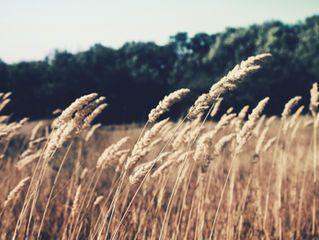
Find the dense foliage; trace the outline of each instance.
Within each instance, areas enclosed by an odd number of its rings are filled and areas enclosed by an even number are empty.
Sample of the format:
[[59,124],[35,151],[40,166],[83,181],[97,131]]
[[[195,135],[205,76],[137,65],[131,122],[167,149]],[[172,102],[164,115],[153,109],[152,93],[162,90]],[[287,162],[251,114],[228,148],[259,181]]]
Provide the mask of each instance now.
[[192,89],[189,97],[175,107],[173,117],[177,117],[186,110],[198,95],[207,91],[212,84],[217,81],[235,65],[250,56],[266,52],[272,53],[274,57],[267,62],[262,69],[249,77],[234,91],[226,96],[222,108],[233,106],[238,109],[244,105],[253,105],[265,96],[269,96],[271,100],[265,112],[269,114],[279,114],[285,102],[290,98],[297,95],[302,95],[306,105],[312,83],[319,80],[319,16],[314,16],[294,25],[288,25],[277,21],[267,22],[261,25],[253,25],[247,28],[227,28],[225,32],[210,35],[205,33],[198,33],[190,39],[186,33],[178,33],[171,37],[167,45],[159,46],[152,42],[137,42],[127,43],[117,50],[97,44],[86,51],[73,54],[66,51],[57,51],[51,56],[42,61],[24,62],[13,64],[7,64],[0,60],[0,92],[12,91],[13,95],[11,104],[6,108],[7,112],[14,112],[13,119],[28,116],[34,119],[52,117],[52,111],[57,108],[64,108],[77,97],[87,93],[96,92],[107,97],[109,106],[99,120],[107,123],[141,121],[145,120],[150,109],[156,106],[161,98],[172,91],[184,87]]

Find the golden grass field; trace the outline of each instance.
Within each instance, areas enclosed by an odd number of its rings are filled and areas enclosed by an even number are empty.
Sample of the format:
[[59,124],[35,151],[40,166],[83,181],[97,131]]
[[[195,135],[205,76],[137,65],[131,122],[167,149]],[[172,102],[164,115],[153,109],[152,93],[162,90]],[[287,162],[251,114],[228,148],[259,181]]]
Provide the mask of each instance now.
[[[253,70],[257,70],[261,59],[257,56],[237,66],[208,93],[199,97],[186,117],[173,123],[169,119],[157,120],[164,111],[188,91],[183,90],[168,96],[151,111],[148,123],[116,126],[91,125],[92,119],[106,107],[103,98],[94,93],[79,98],[53,120],[9,122],[7,116],[0,116],[0,191],[0,239],[318,239],[319,205],[317,164],[318,146],[317,140],[318,116],[317,111],[319,95],[317,85],[313,86],[308,114],[300,115],[308,106],[298,106],[299,97],[292,98],[286,105],[280,117],[266,117],[261,113],[270,99],[264,98],[254,106],[246,106],[238,114],[229,109],[218,120],[215,115],[222,100],[218,97],[233,84]],[[8,103],[9,95],[1,94],[0,110]]]

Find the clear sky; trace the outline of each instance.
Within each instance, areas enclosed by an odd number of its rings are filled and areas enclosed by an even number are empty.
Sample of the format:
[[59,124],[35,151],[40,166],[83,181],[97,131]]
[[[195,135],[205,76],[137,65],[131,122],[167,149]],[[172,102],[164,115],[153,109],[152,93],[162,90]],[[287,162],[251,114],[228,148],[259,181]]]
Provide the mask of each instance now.
[[8,63],[12,63],[22,60],[41,60],[55,49],[66,49],[71,52],[75,52],[87,49],[95,43],[100,43],[106,46],[118,48],[128,41],[153,41],[160,45],[168,42],[170,36],[182,31],[187,31],[190,37],[199,32],[205,32],[211,34],[222,31],[227,27],[245,27],[255,23],[261,23],[268,20],[280,20],[286,23],[295,23],[315,14],[319,14],[319,0],[178,0],[52,0],[0,0],[0,59]]

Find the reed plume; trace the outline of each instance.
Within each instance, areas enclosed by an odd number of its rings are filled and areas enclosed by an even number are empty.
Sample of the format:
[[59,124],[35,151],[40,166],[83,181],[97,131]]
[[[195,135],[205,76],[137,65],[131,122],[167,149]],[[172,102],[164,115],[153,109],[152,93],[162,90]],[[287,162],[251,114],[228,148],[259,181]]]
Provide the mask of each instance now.
[[60,116],[53,121],[52,126],[53,128],[57,128],[71,120],[75,112],[81,110],[83,107],[85,105],[97,97],[98,95],[97,93],[93,93],[91,94],[85,95],[77,99],[67,108],[62,112]]
[[137,166],[136,170],[133,172],[129,178],[130,183],[132,184],[136,184],[140,182],[150,170],[156,168],[158,164],[162,162],[170,153],[168,152],[163,152],[154,160],[153,161],[142,164],[139,166]]
[[260,55],[250,57],[246,60],[235,66],[233,70],[232,70],[225,76],[220,80],[212,86],[209,92],[200,96],[195,102],[193,106],[189,109],[188,118],[191,119],[196,118],[197,115],[205,110],[209,109],[212,104],[217,101],[218,98],[227,91],[231,90],[235,88],[236,84],[249,74],[257,70],[261,67],[260,63],[272,55],[268,53],[264,54],[258,54]]
[[310,96],[311,94],[309,109],[313,117],[316,115],[318,106],[319,106],[319,96],[318,87],[318,83],[314,82],[316,83],[313,83],[312,89],[310,91]]
[[[149,152],[151,151],[154,146],[154,142],[151,146],[152,141],[157,135],[165,124],[167,123],[169,119],[167,118],[155,124],[150,130],[146,131],[144,135],[140,138],[136,144],[135,144],[130,156],[129,156],[127,161],[125,165],[125,170],[128,170],[132,168],[137,162],[139,160]],[[158,140],[157,143],[155,144],[158,144]]]
[[121,139],[117,142],[118,143],[113,144],[104,150],[104,151],[99,158],[97,162],[96,168],[101,168],[103,169],[114,164],[114,163],[120,159],[123,154],[127,153],[127,150],[123,152],[124,151],[120,151],[120,148],[122,148],[124,144],[128,143],[129,137],[125,137]]
[[31,177],[27,177],[23,179],[17,184],[17,186],[13,189],[12,189],[8,195],[8,196],[5,202],[4,203],[4,208],[6,208],[6,207],[11,201],[17,197],[18,197],[19,194],[23,189],[27,182],[30,178]]
[[269,100],[269,97],[266,97],[258,103],[258,105],[253,109],[251,114],[249,115],[248,120],[243,126],[241,130],[237,135],[236,140],[237,138],[237,144],[236,151],[234,152],[239,152],[241,151],[243,146],[247,141],[252,134],[252,132],[255,127],[260,116]]
[[291,99],[286,103],[283,111],[281,115],[282,119],[282,120],[286,119],[291,112],[292,110],[298,103],[301,99],[301,97],[299,96],[297,96]]
[[186,89],[182,88],[184,89],[180,89],[173,92],[167,96],[165,96],[163,100],[160,101],[156,108],[152,109],[149,114],[148,117],[148,121],[151,123],[156,121],[160,115],[161,115],[165,112],[169,111],[169,108],[175,103],[185,96],[185,95],[189,93],[191,91],[188,89]]

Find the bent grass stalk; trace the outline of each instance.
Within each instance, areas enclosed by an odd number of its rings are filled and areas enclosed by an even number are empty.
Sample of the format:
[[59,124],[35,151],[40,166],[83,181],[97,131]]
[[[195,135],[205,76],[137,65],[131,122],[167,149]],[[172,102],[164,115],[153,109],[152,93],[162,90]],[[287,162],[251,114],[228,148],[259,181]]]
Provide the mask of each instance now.
[[[185,166],[187,158],[188,158],[188,154],[186,154],[183,161],[182,166],[180,169],[179,173],[178,171],[178,176],[174,184],[174,186],[168,202],[167,208],[165,212],[164,220],[163,221],[161,230],[159,240],[161,240],[163,236],[165,233],[166,222],[171,204],[174,197],[176,193],[178,188],[178,184],[180,181],[182,170]],[[193,139],[193,141],[188,143],[187,149],[187,153],[189,153],[189,150],[191,147],[195,142],[198,137],[200,132],[198,130],[198,132]],[[212,104],[209,109],[200,127],[200,129],[204,127],[203,126],[210,113],[214,107],[214,104]],[[190,172],[187,179],[190,178],[191,174]],[[188,113],[185,117],[185,120],[188,116]],[[218,98],[220,97],[219,95]]]
[[73,140],[69,145],[60,165],[57,173],[54,180],[53,185],[50,191],[45,208],[41,221],[38,232],[37,239],[41,238],[40,237],[41,231],[44,221],[46,214],[47,211],[52,197],[55,186],[60,175],[60,173],[61,171],[67,156],[68,155],[71,148],[73,144]]
[[[124,213],[111,238],[111,240],[114,240],[124,219],[126,216],[133,202],[146,179],[150,174],[151,170],[154,167],[152,166],[141,181],[131,200],[128,205]],[[161,154],[172,141],[174,136],[177,131],[181,126],[186,119],[186,116],[175,128],[173,131],[172,135],[165,145],[162,148],[159,154]],[[157,162],[154,162],[154,166],[155,164]]]

